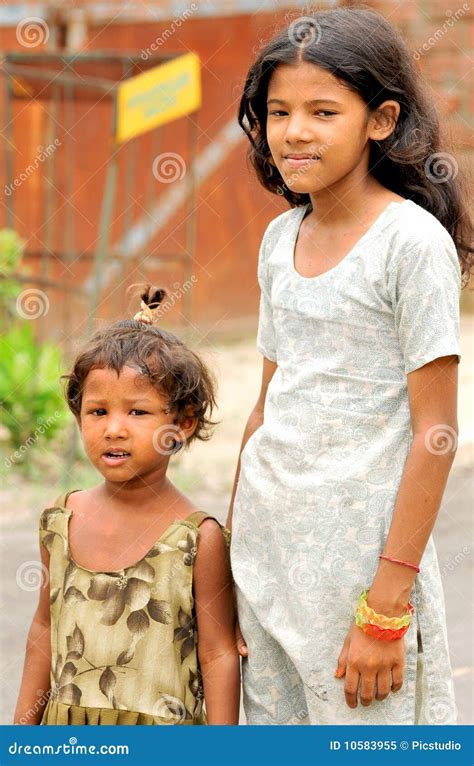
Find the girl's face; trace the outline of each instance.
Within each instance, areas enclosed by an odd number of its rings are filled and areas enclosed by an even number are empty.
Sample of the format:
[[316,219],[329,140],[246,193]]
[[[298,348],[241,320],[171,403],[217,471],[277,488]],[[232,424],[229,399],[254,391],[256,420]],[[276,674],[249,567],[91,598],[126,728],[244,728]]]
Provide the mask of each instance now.
[[133,368],[125,366],[118,376],[115,370],[108,368],[91,370],[86,379],[83,392],[80,416],[78,422],[86,453],[93,464],[107,480],[123,482],[135,477],[151,478],[151,474],[165,470],[173,450],[174,439],[185,441],[194,431],[196,420],[189,416],[178,428],[174,423],[174,417],[167,409],[167,402],[157,391],[147,378],[137,373]]
[[332,187],[353,175],[360,176],[356,168],[367,174],[369,151],[369,138],[373,137],[374,125],[365,103],[359,95],[340,82],[335,76],[314,64],[303,62],[295,65],[279,65],[270,78],[267,97],[267,139],[273,160],[288,188],[299,193],[314,193]]

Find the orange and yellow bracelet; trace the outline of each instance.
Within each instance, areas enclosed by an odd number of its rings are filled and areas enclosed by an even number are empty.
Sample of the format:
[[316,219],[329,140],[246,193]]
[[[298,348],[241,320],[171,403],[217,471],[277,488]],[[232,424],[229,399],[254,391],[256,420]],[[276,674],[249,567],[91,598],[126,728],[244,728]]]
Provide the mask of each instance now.
[[358,601],[354,614],[355,616],[355,623],[366,633],[377,639],[386,640],[395,640],[402,637],[406,632],[410,624],[414,609],[412,604],[408,602],[405,613],[400,617],[389,617],[376,613],[367,603],[368,590],[364,590],[360,595]]

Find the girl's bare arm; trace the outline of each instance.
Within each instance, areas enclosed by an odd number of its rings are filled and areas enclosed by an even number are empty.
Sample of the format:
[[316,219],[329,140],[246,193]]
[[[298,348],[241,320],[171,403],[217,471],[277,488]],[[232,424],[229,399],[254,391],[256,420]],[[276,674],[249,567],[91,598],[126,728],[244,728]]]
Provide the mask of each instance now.
[[198,547],[194,568],[194,591],[198,638],[198,654],[203,680],[204,694],[208,723],[212,725],[238,725],[240,698],[240,662],[234,639],[234,626],[235,620],[232,589],[232,579],[229,552],[221,530],[215,521],[209,519],[204,521],[200,527]]
[[22,679],[13,722],[17,724],[28,725],[39,724],[49,697],[51,656],[50,615],[50,598],[49,573],[49,554],[40,542],[40,549],[41,561],[45,568],[39,595],[39,602],[28,633],[25,658]]
[[232,518],[234,501],[240,473],[240,456],[250,436],[263,424],[264,416],[264,407],[268,386],[277,368],[276,363],[264,357],[263,361],[262,378],[260,394],[256,404],[251,412],[246,425],[240,449],[239,456],[231,499],[226,524],[227,528],[231,530],[232,526]]
[[[421,559],[436,519],[456,449],[457,435],[457,388],[458,364],[455,355],[436,359],[408,375],[408,389],[413,435],[413,440],[404,468],[390,528],[383,552],[392,557],[418,565]],[[345,676],[344,692],[348,707],[356,708],[359,688],[361,704],[368,705],[375,699],[382,700],[392,691],[397,691],[402,687],[404,671],[404,640],[392,641],[375,641],[364,633],[353,623],[347,635],[339,657],[336,677]],[[376,612],[389,616],[399,616],[404,612],[416,575],[416,570],[381,558],[377,572],[369,591],[367,602]]]
[[[389,531],[383,553],[418,565],[434,526],[456,450],[458,429],[457,416],[457,398],[458,364],[455,355],[439,358],[410,373],[407,378],[408,390],[413,436],[413,440],[404,469]],[[415,570],[381,559],[377,573],[371,586],[368,602],[373,609],[389,616],[402,613],[408,599],[416,574]]]

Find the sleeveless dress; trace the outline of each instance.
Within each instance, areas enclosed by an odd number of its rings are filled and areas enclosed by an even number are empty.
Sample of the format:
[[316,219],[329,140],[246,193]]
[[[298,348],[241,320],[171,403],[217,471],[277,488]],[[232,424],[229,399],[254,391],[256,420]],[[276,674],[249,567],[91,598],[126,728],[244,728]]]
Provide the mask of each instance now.
[[[65,507],[69,492],[60,496],[53,507],[44,509],[40,517],[40,540],[50,554],[51,655],[51,693],[41,721],[45,725],[79,725],[83,724],[122,725],[206,725],[207,719],[203,704],[203,688],[197,653],[197,634],[192,586],[200,523],[210,516],[200,510],[172,523],[143,558],[128,568],[106,572],[96,572],[80,566],[72,558],[68,542],[69,519],[74,511]],[[227,546],[230,546],[230,532],[220,524]]]
[[[262,354],[278,364],[267,390],[263,423],[249,438],[241,455],[241,467],[233,514],[231,557],[241,628],[250,653],[242,662],[245,713],[249,724],[296,724],[304,720],[321,725],[455,724],[456,710],[447,636],[442,582],[433,537],[429,538],[411,596],[416,615],[404,639],[406,664],[403,689],[367,707],[349,708],[345,703],[342,680],[333,678],[338,656],[351,623],[358,595],[372,582],[384,547],[412,438],[407,375],[440,356],[460,355],[459,324],[460,269],[454,241],[438,219],[411,200],[390,203],[367,232],[335,267],[315,277],[302,277],[294,267],[295,242],[308,205],[289,210],[270,222],[260,248],[258,271],[261,296],[257,347]],[[427,433],[430,452],[451,451],[456,437],[450,425],[438,424]]]

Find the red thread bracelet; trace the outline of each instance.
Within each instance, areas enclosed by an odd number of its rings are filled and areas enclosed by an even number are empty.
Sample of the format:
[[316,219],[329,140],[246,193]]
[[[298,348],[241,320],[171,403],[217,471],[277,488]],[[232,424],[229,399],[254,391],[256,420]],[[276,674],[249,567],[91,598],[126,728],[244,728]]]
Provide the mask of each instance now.
[[379,558],[381,558],[390,561],[394,563],[400,564],[416,570],[418,572],[420,572],[420,568],[417,566],[411,563],[400,560],[380,553]]

